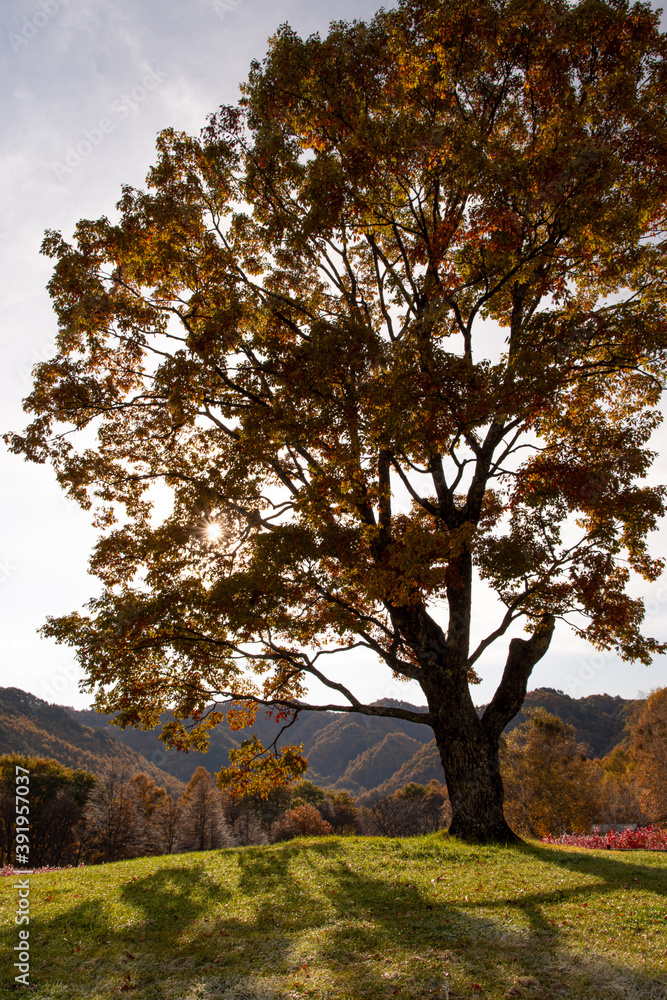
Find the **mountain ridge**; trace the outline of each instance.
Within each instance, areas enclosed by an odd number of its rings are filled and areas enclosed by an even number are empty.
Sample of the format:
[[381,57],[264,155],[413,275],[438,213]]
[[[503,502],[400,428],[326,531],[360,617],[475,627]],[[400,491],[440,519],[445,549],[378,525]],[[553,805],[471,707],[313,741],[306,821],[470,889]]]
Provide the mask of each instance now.
[[27,755],[51,758],[68,767],[82,768],[96,774],[101,774],[109,767],[126,767],[134,773],[143,772],[172,794],[179,795],[184,787],[184,783],[119,741],[104,729],[84,726],[73,716],[70,708],[49,703],[19,688],[0,688],[0,754],[16,752]]
[[[239,745],[251,730],[232,732],[224,723],[212,731],[209,753],[168,751],[158,738],[160,727],[149,731],[115,727],[110,719],[90,709],[82,710],[48,703],[17,688],[0,688],[0,753],[12,750],[54,757],[64,764],[96,771],[113,759],[146,772],[169,791],[178,792],[200,764],[213,773],[228,765],[230,750]],[[323,787],[348,790],[355,795],[388,794],[413,781],[423,784],[434,778],[444,782],[444,775],[430,727],[405,720],[340,712],[318,712],[303,710],[288,732],[289,743],[302,743],[310,766],[306,778]],[[527,693],[523,708],[506,728],[506,733],[524,720],[526,711],[541,706],[575,727],[577,739],[589,747],[591,756],[603,756],[623,740],[626,719],[636,700],[603,694],[574,699],[555,688],[540,688]],[[276,721],[259,714],[252,729],[267,746],[276,737]],[[373,704],[418,710],[422,707],[393,699],[380,699]],[[163,714],[161,725],[168,721],[169,713]]]

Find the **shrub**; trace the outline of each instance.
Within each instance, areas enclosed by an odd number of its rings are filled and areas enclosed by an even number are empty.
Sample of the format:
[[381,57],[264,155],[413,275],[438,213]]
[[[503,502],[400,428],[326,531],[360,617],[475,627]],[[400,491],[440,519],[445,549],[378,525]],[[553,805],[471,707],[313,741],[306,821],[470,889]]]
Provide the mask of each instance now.
[[275,824],[272,831],[272,840],[275,842],[289,840],[298,836],[325,836],[331,834],[332,830],[331,824],[322,818],[321,813],[312,805],[301,805],[287,811],[282,819]]
[[556,838],[549,835],[542,838],[543,843],[558,844],[588,848],[627,850],[644,850],[667,851],[667,831],[656,829],[649,826],[633,830],[625,830],[619,833],[613,830],[603,835],[596,830],[590,834],[564,834]]

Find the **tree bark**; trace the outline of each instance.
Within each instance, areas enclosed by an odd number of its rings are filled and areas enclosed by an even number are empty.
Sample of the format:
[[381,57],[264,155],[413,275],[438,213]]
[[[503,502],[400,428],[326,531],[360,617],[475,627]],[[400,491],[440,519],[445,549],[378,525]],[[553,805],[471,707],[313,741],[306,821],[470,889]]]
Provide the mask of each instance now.
[[492,700],[487,707],[482,717],[483,725],[491,738],[498,740],[504,728],[519,711],[525,698],[528,680],[533,668],[548,650],[554,629],[555,620],[553,615],[545,614],[531,638],[526,640],[517,638],[511,640],[506,664],[500,684]]
[[448,832],[470,842],[514,842],[519,839],[506,823],[503,811],[504,795],[499,763],[499,743],[503,729],[522,707],[531,670],[547,651],[554,629],[554,617],[546,614],[530,639],[515,639],[511,640],[503,677],[494,697],[480,719],[472,700],[466,674],[462,668],[440,670],[437,682],[426,684],[430,710],[434,718],[433,729],[445,775],[452,809],[452,821]]
[[503,811],[503,789],[499,766],[498,739],[492,739],[486,731],[471,699],[465,679],[458,691],[452,693],[440,710],[433,729],[445,775],[452,811],[452,821],[448,832],[470,842],[512,842],[518,839],[506,823]]

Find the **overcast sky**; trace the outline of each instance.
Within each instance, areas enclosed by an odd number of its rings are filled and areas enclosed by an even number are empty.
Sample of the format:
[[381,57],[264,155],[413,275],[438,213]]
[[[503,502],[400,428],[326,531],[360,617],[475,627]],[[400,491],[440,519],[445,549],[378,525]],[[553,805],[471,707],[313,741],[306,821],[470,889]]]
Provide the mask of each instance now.
[[[285,21],[302,35],[326,31],[330,20],[370,17],[377,6],[368,0],[291,0],[162,0],[44,0],[9,2],[2,7],[2,130],[0,138],[0,182],[3,198],[0,213],[1,310],[0,430],[21,429],[25,423],[20,401],[30,388],[30,368],[51,353],[56,325],[46,290],[51,264],[38,253],[44,229],[53,228],[70,237],[77,219],[112,213],[123,183],[141,186],[153,158],[156,132],[168,126],[198,134],[208,115],[221,104],[235,102],[251,60],[265,55],[267,38]],[[90,696],[79,693],[71,651],[39,637],[36,632],[47,616],[78,610],[99,587],[87,573],[87,558],[95,537],[87,515],[62,497],[50,468],[28,465],[2,448],[0,452],[0,686],[18,686],[48,700],[85,708]],[[630,697],[667,683],[666,657],[647,667],[623,664],[615,656],[597,653],[561,626],[548,653],[533,673],[530,687],[551,686],[577,697],[600,691]],[[414,685],[398,685],[380,668],[355,662],[341,676],[362,698],[405,697],[423,704],[421,693]],[[667,581],[642,589],[648,598],[647,630],[661,639],[667,638]],[[505,644],[483,661],[484,682],[475,693],[477,703],[488,701],[501,673]],[[498,618],[499,609],[481,593],[475,622],[478,633]],[[655,439],[661,456],[654,469],[655,480],[667,482],[667,432]],[[654,552],[667,555],[667,525],[655,539]]]

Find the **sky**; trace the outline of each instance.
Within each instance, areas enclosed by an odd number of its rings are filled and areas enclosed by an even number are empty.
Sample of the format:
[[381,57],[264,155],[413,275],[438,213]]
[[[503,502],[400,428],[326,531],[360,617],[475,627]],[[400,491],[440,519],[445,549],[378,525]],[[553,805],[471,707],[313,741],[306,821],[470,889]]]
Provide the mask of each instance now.
[[[219,105],[235,102],[252,60],[264,57],[268,38],[286,21],[302,36],[326,31],[331,20],[367,19],[376,11],[376,0],[163,0],[158,4],[151,0],[13,0],[2,7],[0,34],[2,131],[0,137],[0,351],[0,432],[23,429],[22,398],[29,392],[33,365],[52,356],[56,323],[46,288],[52,264],[38,252],[45,229],[55,229],[70,237],[76,221],[112,213],[123,183],[141,187],[154,157],[155,135],[167,126],[196,135]],[[95,538],[88,514],[64,498],[49,467],[29,464],[0,447],[0,686],[17,686],[49,701],[81,708],[89,706],[91,695],[79,692],[80,671],[70,650],[40,636],[37,631],[47,618],[78,610],[99,591],[99,583],[87,573],[88,556]],[[667,657],[658,657],[651,666],[624,664],[614,654],[598,653],[561,625],[547,654],[533,672],[529,688],[549,686],[576,697],[603,692],[630,698],[667,683]],[[352,659],[338,675],[362,699],[392,697],[425,703],[416,683],[400,684],[371,659]],[[662,581],[636,588],[647,600],[646,630],[660,639],[667,639],[667,574]],[[478,666],[485,679],[473,692],[478,705],[490,700],[501,673],[507,642],[488,653]],[[500,608],[479,583],[473,631],[480,637],[500,617]],[[656,434],[657,459],[651,479],[667,483],[667,430]],[[653,538],[653,554],[667,555],[666,523]]]

